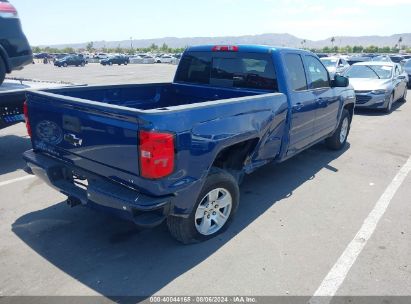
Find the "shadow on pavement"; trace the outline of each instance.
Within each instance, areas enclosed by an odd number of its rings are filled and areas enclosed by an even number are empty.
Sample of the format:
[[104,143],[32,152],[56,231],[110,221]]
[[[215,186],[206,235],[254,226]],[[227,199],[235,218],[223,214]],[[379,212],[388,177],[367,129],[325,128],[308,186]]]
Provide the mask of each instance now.
[[57,267],[72,277],[106,297],[113,298],[117,296],[142,296],[147,297],[155,293],[177,278],[205,260],[249,225],[276,203],[288,203],[280,200],[293,195],[293,191],[308,180],[313,179],[320,170],[324,168],[338,173],[338,168],[331,167],[330,162],[337,158],[349,148],[337,152],[328,150],[322,143],[283,163],[268,165],[246,178],[242,186],[240,205],[237,215],[230,228],[223,234],[207,242],[194,245],[185,246],[172,239],[164,225],[151,230],[138,231],[131,223],[121,221],[82,207],[71,209],[62,202],[42,210],[35,211],[18,218],[12,226],[12,230],[16,235],[36,252]]
[[31,142],[28,136],[24,137],[13,135],[7,135],[3,136],[0,136],[0,175],[8,173],[13,172],[19,169],[24,169],[26,165],[22,158],[22,153],[30,149],[31,149]]

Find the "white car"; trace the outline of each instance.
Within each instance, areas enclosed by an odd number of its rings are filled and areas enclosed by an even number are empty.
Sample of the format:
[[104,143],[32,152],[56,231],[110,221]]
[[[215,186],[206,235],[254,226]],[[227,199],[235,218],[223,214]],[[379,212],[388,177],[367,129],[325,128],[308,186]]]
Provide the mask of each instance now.
[[130,63],[131,64],[151,64],[155,63],[155,59],[149,56],[143,56],[136,55],[129,57]]
[[162,55],[164,56],[157,57],[155,58],[155,62],[158,63],[173,63],[173,61],[175,58],[169,55]]
[[339,57],[324,57],[320,59],[330,73],[330,77],[336,74],[341,74],[345,72],[350,66],[348,62],[344,59]]

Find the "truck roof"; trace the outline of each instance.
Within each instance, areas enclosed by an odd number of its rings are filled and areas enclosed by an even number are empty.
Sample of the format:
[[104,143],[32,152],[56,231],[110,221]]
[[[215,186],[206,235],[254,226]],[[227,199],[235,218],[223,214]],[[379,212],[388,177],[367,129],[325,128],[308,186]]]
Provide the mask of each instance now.
[[302,52],[311,53],[311,52],[304,50],[295,48],[283,47],[263,45],[256,45],[238,44],[240,45],[235,44],[231,45],[227,44],[221,44],[217,45],[205,45],[193,46],[189,47],[186,49],[187,51],[202,52],[212,51],[214,47],[219,46],[233,46],[238,47],[238,51],[241,52],[267,53],[276,52],[288,51],[292,50],[298,52]]

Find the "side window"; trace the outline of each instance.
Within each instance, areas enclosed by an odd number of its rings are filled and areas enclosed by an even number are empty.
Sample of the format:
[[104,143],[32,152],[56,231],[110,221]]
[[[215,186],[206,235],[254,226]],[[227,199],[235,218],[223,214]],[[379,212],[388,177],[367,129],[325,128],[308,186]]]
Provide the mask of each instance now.
[[287,72],[292,89],[295,91],[307,90],[307,81],[303,64],[301,56],[297,54],[286,54],[285,57],[285,61]]
[[317,58],[316,58],[312,56],[305,56],[306,60],[309,76],[310,74],[312,89],[329,87],[330,86],[328,77],[328,73],[327,71]]

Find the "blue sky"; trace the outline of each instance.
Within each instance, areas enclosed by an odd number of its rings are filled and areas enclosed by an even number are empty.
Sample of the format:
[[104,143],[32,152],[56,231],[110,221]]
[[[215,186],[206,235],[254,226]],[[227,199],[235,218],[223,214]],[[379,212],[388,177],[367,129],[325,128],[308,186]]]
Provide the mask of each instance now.
[[347,0],[339,1],[313,0],[309,1],[299,0],[169,0],[116,0],[112,1],[82,0],[59,1],[41,0],[9,0],[19,12],[25,33],[32,45],[70,43],[103,40],[119,40],[168,37],[220,36],[271,33],[289,33],[301,38],[317,40],[340,35],[358,36],[363,35],[387,35],[411,32],[410,14],[411,10],[411,0]]

